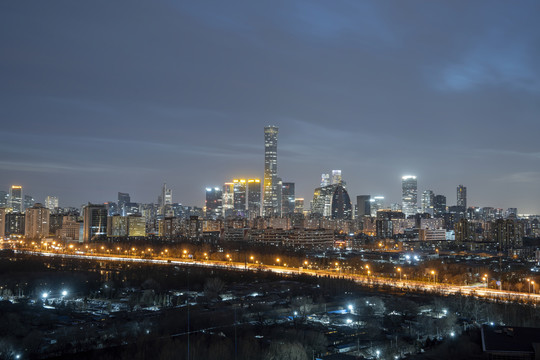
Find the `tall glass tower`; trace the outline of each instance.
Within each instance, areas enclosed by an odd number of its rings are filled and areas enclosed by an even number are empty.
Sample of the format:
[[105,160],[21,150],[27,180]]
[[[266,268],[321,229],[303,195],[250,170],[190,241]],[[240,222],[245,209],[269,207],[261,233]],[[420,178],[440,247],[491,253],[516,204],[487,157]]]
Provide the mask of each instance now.
[[277,157],[277,145],[278,127],[274,126],[267,126],[264,128],[265,142],[265,156],[264,183],[263,206],[263,216],[279,216],[280,214],[278,195]]
[[417,196],[417,180],[416,176],[407,175],[402,177],[402,210],[406,217],[416,214],[418,205]]
[[460,184],[457,188],[457,206],[458,206],[465,210],[466,208],[467,210],[467,189],[465,186],[461,185]]

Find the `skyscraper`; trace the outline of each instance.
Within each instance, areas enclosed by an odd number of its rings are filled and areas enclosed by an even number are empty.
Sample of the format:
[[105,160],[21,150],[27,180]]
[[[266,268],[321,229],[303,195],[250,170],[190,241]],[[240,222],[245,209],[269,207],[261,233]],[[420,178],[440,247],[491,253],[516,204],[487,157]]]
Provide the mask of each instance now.
[[25,209],[30,208],[36,203],[34,197],[30,195],[24,195],[23,208],[23,210],[27,210]]
[[223,217],[228,217],[233,215],[234,205],[234,183],[230,182],[228,182],[223,185],[222,198]]
[[352,207],[351,203],[350,198],[346,190],[341,184],[337,184],[333,193],[332,198],[331,213],[332,219],[346,219],[348,220],[352,218]]
[[10,189],[9,198],[9,207],[11,207],[13,212],[14,212],[18,213],[23,212],[23,190],[22,186],[16,185],[12,185]]
[[421,203],[422,209],[422,213],[427,213],[431,215],[433,215],[434,201],[434,192],[431,190],[425,190],[422,195]]
[[83,207],[83,242],[87,242],[98,238],[105,237],[107,233],[107,218],[108,212],[106,206],[98,204],[89,204]]
[[295,201],[295,213],[299,214],[303,214],[304,210],[304,198],[296,198]]
[[165,216],[173,216],[173,212],[171,208],[172,202],[172,190],[168,188],[167,187],[166,183],[164,183],[162,189],[161,194],[158,199],[158,210],[160,215]]
[[126,193],[118,192],[118,202],[117,202],[119,210],[120,213],[125,216],[126,214],[124,209],[126,204],[131,202],[129,193]]
[[234,208],[236,216],[245,216],[246,210],[247,188],[246,179],[233,179],[234,187]]
[[263,211],[264,216],[280,215],[278,205],[278,194],[277,163],[277,147],[278,127],[274,126],[267,126],[264,128],[265,142],[265,153],[264,184]]
[[463,208],[461,209],[466,210],[467,208],[467,189],[465,186],[461,185],[460,184],[457,188],[457,206]]
[[326,173],[323,173],[321,176],[321,178],[320,187],[324,187],[330,185],[330,175]]
[[408,175],[402,177],[402,210],[406,217],[413,215],[417,213],[418,204],[417,197],[417,180],[416,176]]
[[59,204],[58,197],[54,196],[47,196],[45,199],[45,207],[51,210],[55,210],[54,209],[59,207]]
[[357,197],[357,217],[360,218],[371,215],[371,196],[369,195],[360,195],[358,196]]
[[252,219],[260,216],[261,204],[261,183],[260,179],[248,179],[248,210],[249,218]]
[[342,174],[341,170],[332,170],[332,180],[331,184],[334,185],[340,184],[342,181]]
[[443,215],[446,211],[446,197],[443,195],[436,195],[434,198],[434,215],[438,217]]
[[295,207],[295,183],[288,182],[284,182],[282,185],[282,215],[286,216],[294,213]]
[[223,212],[222,203],[222,190],[217,187],[212,188],[206,188],[206,197],[205,201],[206,211],[206,218],[216,219],[222,216]]
[[382,210],[385,208],[385,197],[383,196],[374,196],[370,201],[370,206],[371,214],[372,218],[377,216],[377,211]]
[[9,207],[9,193],[5,191],[0,191],[0,207]]

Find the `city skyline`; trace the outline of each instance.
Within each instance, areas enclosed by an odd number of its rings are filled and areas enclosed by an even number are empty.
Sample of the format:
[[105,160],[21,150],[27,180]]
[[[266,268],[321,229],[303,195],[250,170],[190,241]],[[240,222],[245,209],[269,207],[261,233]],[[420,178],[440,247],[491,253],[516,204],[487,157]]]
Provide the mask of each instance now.
[[351,199],[361,194],[384,195],[388,202],[401,202],[400,178],[408,173],[418,176],[418,195],[427,189],[446,196],[448,205],[455,204],[456,186],[466,185],[468,206],[517,207],[520,213],[540,214],[540,159],[536,136],[540,130],[540,56],[536,44],[540,29],[536,17],[540,4],[527,0],[518,6],[500,1],[467,4],[451,3],[399,2],[333,3],[293,1],[282,4],[157,3],[150,9],[137,4],[107,3],[105,12],[96,4],[52,3],[8,3],[0,5],[2,55],[0,65],[4,80],[0,85],[1,148],[0,189],[8,192],[11,185],[19,184],[40,203],[47,196],[57,196],[62,207],[115,200],[118,191],[129,193],[135,202],[154,203],[163,182],[172,188],[175,202],[202,207],[205,187],[222,186],[223,181],[237,177],[263,179],[262,128],[270,123],[279,127],[279,178],[295,184],[296,197],[306,198],[306,209],[323,172],[341,168]]

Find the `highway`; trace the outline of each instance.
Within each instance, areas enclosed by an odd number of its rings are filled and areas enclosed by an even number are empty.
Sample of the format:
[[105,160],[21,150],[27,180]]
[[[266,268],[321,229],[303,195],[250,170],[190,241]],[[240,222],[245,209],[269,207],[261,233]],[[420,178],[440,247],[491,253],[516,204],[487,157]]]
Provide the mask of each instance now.
[[84,259],[100,261],[113,261],[132,262],[167,265],[181,265],[209,267],[228,269],[255,271],[270,271],[282,274],[305,275],[346,279],[352,280],[359,284],[370,286],[385,286],[395,288],[407,292],[429,292],[447,295],[459,294],[494,300],[500,300],[510,302],[521,302],[540,303],[540,294],[535,294],[494,289],[483,287],[458,285],[410,280],[398,280],[391,278],[353,274],[343,274],[335,271],[295,268],[271,265],[260,266],[256,264],[242,262],[207,260],[200,260],[169,258],[143,258],[131,256],[126,256],[82,253],[78,254],[74,253],[69,254],[46,251],[24,250],[16,249],[15,253],[29,254],[43,256]]

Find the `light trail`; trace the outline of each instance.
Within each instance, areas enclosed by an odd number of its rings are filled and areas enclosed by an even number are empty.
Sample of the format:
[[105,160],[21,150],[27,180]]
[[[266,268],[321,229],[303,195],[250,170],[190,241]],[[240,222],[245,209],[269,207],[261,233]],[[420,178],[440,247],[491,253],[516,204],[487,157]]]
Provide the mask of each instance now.
[[341,274],[326,270],[302,269],[271,265],[258,266],[251,264],[231,261],[205,260],[183,260],[174,258],[152,259],[139,258],[131,256],[80,254],[56,253],[41,251],[13,250],[17,253],[56,257],[107,261],[130,262],[166,265],[174,265],[193,266],[251,271],[269,271],[280,274],[293,275],[304,275],[352,280],[359,284],[370,286],[387,286],[404,291],[417,292],[428,292],[446,295],[465,295],[494,300],[501,300],[511,302],[526,302],[540,303],[540,294],[525,293],[469,286],[434,283],[428,283],[411,280],[396,280],[373,276]]

